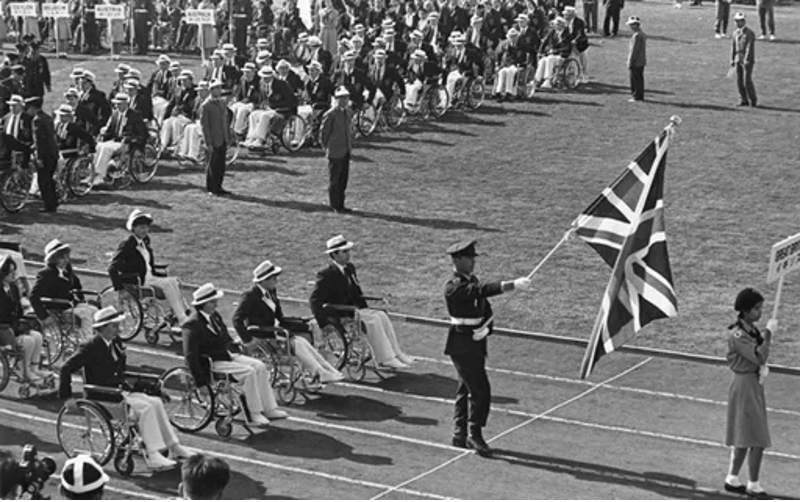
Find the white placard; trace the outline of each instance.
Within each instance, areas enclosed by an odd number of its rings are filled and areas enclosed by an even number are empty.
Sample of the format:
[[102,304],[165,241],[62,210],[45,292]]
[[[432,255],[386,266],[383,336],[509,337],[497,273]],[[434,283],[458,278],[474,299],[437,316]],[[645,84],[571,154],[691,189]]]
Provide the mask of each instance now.
[[39,17],[38,11],[37,4],[32,2],[16,2],[10,4],[11,15],[14,17]]
[[784,276],[790,272],[800,268],[800,233],[785,239],[773,245],[771,252],[767,282],[770,283]]
[[213,9],[186,9],[184,19],[187,24],[206,25],[216,25],[215,12]]
[[42,16],[48,18],[68,18],[70,17],[68,4],[62,3],[42,3]]
[[104,19],[108,20],[119,19],[126,19],[126,7],[122,5],[95,5],[95,19]]

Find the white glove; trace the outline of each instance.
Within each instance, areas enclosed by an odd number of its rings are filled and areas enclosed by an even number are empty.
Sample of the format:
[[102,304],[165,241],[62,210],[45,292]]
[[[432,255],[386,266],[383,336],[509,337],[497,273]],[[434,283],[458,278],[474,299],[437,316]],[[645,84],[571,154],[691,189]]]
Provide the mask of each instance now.
[[770,333],[774,335],[779,327],[779,323],[777,319],[774,318],[769,320],[767,324],[766,329],[770,331]]
[[532,281],[526,277],[520,277],[522,278],[514,279],[513,284],[515,289],[527,291],[531,289]]
[[766,364],[764,365],[759,367],[759,382],[762,386],[764,382],[769,373],[769,368]]
[[474,331],[472,338],[475,341],[479,341],[485,338],[489,333],[489,329],[487,325],[484,326]]

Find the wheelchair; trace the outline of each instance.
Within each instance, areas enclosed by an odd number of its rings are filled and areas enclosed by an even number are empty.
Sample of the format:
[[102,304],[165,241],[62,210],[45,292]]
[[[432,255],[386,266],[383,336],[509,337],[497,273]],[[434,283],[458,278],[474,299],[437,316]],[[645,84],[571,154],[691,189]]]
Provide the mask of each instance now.
[[[277,399],[281,405],[292,405],[299,394],[306,398],[311,394],[316,394],[322,389],[323,385],[305,370],[293,350],[293,339],[302,335],[281,327],[248,326],[248,331],[254,332],[254,337],[258,342],[249,354],[265,363],[270,373],[272,385],[276,392]],[[314,318],[299,319],[306,325]],[[264,337],[264,335],[274,335],[274,337]],[[310,327],[306,333],[311,334]]]
[[306,138],[307,125],[305,120],[295,113],[277,110],[278,120],[272,125],[263,145],[259,146],[248,145],[243,142],[247,135],[247,129],[237,137],[237,146],[246,148],[250,151],[261,152],[269,151],[273,154],[277,154],[281,147],[292,153],[299,151],[302,147]]
[[[229,438],[233,430],[233,422],[238,416],[244,417],[244,409],[245,403],[243,393],[235,379],[230,375],[211,371],[211,378],[208,384],[198,386],[188,367],[174,367],[162,375],[159,381],[160,388],[165,400],[165,408],[171,424],[182,432],[197,432],[202,430],[215,418],[215,431],[221,438]],[[243,419],[242,424],[249,434],[253,434],[252,430]],[[209,367],[212,361],[208,357]]]
[[[0,203],[6,211],[13,214],[22,210],[30,199],[34,176],[37,171],[38,160],[35,154],[31,154],[27,168],[22,168],[22,153],[13,151],[11,161],[0,169],[5,169],[0,175]],[[69,186],[72,178],[67,167],[59,166],[54,176],[54,180],[57,200],[61,203],[66,201],[69,194],[79,192],[79,187]]]
[[[82,342],[80,330],[80,319],[73,313],[73,307],[77,305],[75,301],[42,297],[41,302],[50,315],[55,319],[56,323],[51,327],[41,326],[41,332],[43,339],[42,358],[49,368],[53,368],[55,363],[61,358],[67,359],[74,353]],[[83,290],[81,291],[73,291],[73,294],[98,297],[98,292]],[[100,305],[97,298],[93,300],[88,300],[85,302],[99,309]]]
[[[344,373],[352,381],[360,382],[365,378],[368,369],[382,380],[387,378],[388,369],[380,368],[367,340],[366,330],[365,326],[361,320],[358,308],[351,305],[324,304],[322,308],[340,315],[331,316],[332,325],[337,329],[323,332],[320,351],[333,366]],[[377,301],[386,304],[389,302],[385,298],[375,297],[364,297],[369,301]]]
[[[241,139],[233,130],[232,125],[229,131],[230,140],[227,146],[226,155],[226,165],[229,166],[233,165],[239,158],[241,149],[239,144]],[[204,166],[207,160],[206,157],[206,148],[203,146],[200,150],[200,154],[198,158],[194,158],[183,156],[175,155],[180,166],[185,167],[189,167]],[[182,135],[178,142],[179,144],[182,140]]]
[[365,103],[365,107],[361,111],[358,116],[357,126],[359,131],[364,137],[368,137],[377,130],[393,130],[400,126],[406,119],[407,113],[401,92],[395,84],[391,98],[381,100],[377,107],[371,104]]
[[72,150],[61,150],[60,153],[63,160],[63,165],[61,168],[63,182],[56,184],[67,188],[72,196],[79,198],[85,196],[91,191],[95,174],[93,155],[87,151],[77,149]]
[[[170,306],[166,304],[166,296],[160,287],[143,285],[138,274],[122,274],[125,289],[130,294],[120,303],[119,292],[114,290],[113,286],[108,286],[99,293],[99,303],[103,306],[114,305],[118,310],[127,314],[125,319],[121,321],[119,337],[124,341],[129,341],[135,337],[143,330],[145,339],[150,345],[156,345],[162,332],[166,333],[174,344],[182,331],[177,324],[177,319],[172,311]],[[157,272],[166,274],[169,266],[162,264],[155,264],[154,268]]]
[[24,380],[22,376],[23,349],[15,344],[14,346],[0,346],[0,392],[4,391],[12,378],[21,385],[18,388],[18,396],[22,399],[28,399],[32,394],[32,390],[36,393],[43,390],[50,390],[55,389],[55,375],[51,374],[39,383]]
[[[158,167],[157,156],[154,152],[154,148],[151,142],[151,136],[148,132],[148,139],[143,146],[130,147],[132,146],[125,142],[118,151],[114,153],[108,167],[107,175],[111,180],[112,186],[116,189],[123,189],[129,187],[133,181],[140,184],[144,184],[150,181],[155,175]],[[155,154],[156,162],[152,161]]]
[[560,63],[556,65],[551,78],[551,84],[554,89],[559,89],[574,90],[579,85],[581,74],[581,69],[579,61],[573,55],[562,59]]
[[470,75],[462,78],[455,84],[454,94],[451,106],[454,108],[463,107],[471,111],[477,110],[483,103],[485,99],[486,87],[481,76]]
[[409,114],[417,115],[424,120],[428,120],[441,118],[446,112],[450,105],[450,96],[445,86],[441,84],[439,76],[427,80],[420,93],[419,100],[416,105],[408,109]]
[[[123,390],[116,388],[85,384],[83,388],[84,397],[76,399],[73,407],[70,403],[64,405],[59,412],[56,424],[56,434],[63,452],[70,458],[80,454],[88,454],[103,467],[113,458],[115,471],[124,476],[129,476],[134,470],[134,456],[144,456],[145,448],[139,432],[137,423],[133,420],[130,407],[123,398]],[[138,382],[157,379],[154,375],[130,372],[126,372],[124,377],[134,379]],[[88,398],[87,394],[103,398]],[[160,391],[157,387],[149,393]]]

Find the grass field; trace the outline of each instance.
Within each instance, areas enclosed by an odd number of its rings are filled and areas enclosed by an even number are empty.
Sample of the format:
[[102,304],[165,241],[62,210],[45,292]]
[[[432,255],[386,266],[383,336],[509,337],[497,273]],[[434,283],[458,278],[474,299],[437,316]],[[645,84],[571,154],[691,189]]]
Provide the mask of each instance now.
[[[772,298],[775,286],[764,284],[771,244],[797,231],[800,106],[797,96],[800,10],[777,8],[778,42],[757,42],[755,80],[761,108],[734,108],[738,98],[734,81],[727,79],[731,41],[713,39],[714,5],[674,10],[669,3],[633,3],[622,14],[640,16],[648,36],[647,103],[627,103],[626,30],[616,39],[592,38],[590,73],[594,81],[575,93],[539,93],[533,103],[489,104],[474,114],[450,113],[440,122],[407,124],[402,130],[357,143],[347,202],[357,213],[337,216],[327,210],[326,163],[319,153],[272,156],[247,161],[229,171],[225,186],[236,195],[222,200],[205,195],[203,173],[165,162],[152,183],[117,192],[98,192],[62,207],[56,216],[41,216],[31,206],[18,215],[1,215],[0,230],[5,237],[23,242],[32,258],[40,258],[43,245],[55,236],[72,244],[75,261],[85,267],[105,269],[108,254],[125,235],[124,221],[134,206],[155,213],[154,245],[158,260],[169,263],[171,273],[193,283],[208,281],[238,289],[245,286],[255,265],[268,258],[283,267],[281,293],[306,298],[314,271],[325,264],[324,242],[339,232],[358,243],[353,257],[367,292],[388,294],[395,311],[438,317],[446,315],[441,289],[451,270],[444,250],[453,240],[478,238],[481,278],[512,278],[529,272],[563,234],[573,220],[676,114],[683,119],[669,155],[665,194],[668,241],[679,304],[679,317],[649,325],[639,336],[637,344],[724,356],[725,327],[732,318],[732,300],[739,288],[752,284]],[[569,241],[535,276],[536,291],[497,300],[497,325],[574,336],[589,336],[610,270],[582,241]],[[797,334],[800,323],[800,284],[790,276],[785,285],[774,362],[796,365],[800,350]],[[109,89],[114,62],[104,59],[53,61],[55,97],[67,88],[69,70],[79,64],[96,72],[101,90]],[[133,64],[147,76],[154,67],[152,57]],[[742,6],[751,27],[758,29],[755,9]],[[58,98],[46,97],[46,109],[57,106]]]

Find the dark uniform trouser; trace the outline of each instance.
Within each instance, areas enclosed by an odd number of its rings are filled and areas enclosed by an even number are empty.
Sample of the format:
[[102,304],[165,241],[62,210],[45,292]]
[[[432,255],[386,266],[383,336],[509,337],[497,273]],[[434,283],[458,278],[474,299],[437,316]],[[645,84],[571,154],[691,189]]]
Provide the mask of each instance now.
[[[605,13],[603,28],[603,34],[606,36],[613,33],[615,36],[618,32],[619,21],[620,13],[620,8],[606,8]],[[613,27],[612,31],[609,31],[610,26],[613,21]]]
[[147,25],[148,14],[146,13],[134,12],[134,30],[135,42],[137,46],[137,54],[141,55],[146,54],[149,47],[149,32]]
[[348,153],[345,157],[334,159],[329,159],[329,199],[330,207],[334,209],[343,209],[345,206],[345,191],[348,183],[349,175],[350,154]]
[[470,429],[485,427],[490,410],[491,392],[490,384],[485,367],[485,354],[451,354],[450,356],[459,377],[459,384],[456,394],[454,414],[455,435],[465,435],[469,424]]
[[638,67],[633,67],[629,69],[630,75],[630,84],[632,97],[637,100],[644,100],[645,89],[644,78],[644,71],[645,67],[642,66]]
[[754,106],[757,104],[757,98],[755,89],[752,78],[752,74],[754,65],[753,63],[748,64],[736,63],[737,83],[740,95],[741,103],[748,104]]
[[58,158],[53,157],[42,158],[37,170],[37,178],[43,202],[44,208],[50,210],[55,210],[58,206],[54,177],[53,177],[57,167]]
[[218,194],[222,189],[226,166],[226,155],[227,145],[223,143],[221,146],[212,148],[207,160],[206,171],[206,187],[208,192]]
[[588,3],[584,1],[583,6],[584,14],[584,18],[586,25],[587,31],[593,32],[597,32],[598,2]]

